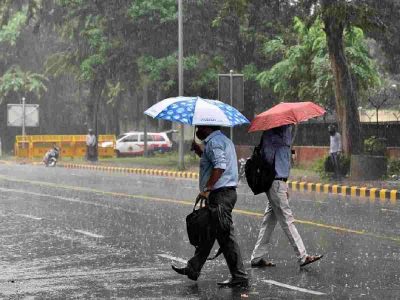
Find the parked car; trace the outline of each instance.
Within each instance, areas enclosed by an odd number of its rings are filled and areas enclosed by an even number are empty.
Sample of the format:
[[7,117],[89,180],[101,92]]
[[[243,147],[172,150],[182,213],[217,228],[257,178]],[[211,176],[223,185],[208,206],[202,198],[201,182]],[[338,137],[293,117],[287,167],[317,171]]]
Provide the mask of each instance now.
[[[144,132],[127,132],[117,137],[115,149],[117,157],[128,156],[143,155],[144,151]],[[148,149],[149,153],[163,153],[168,152],[172,150],[172,143],[168,136],[166,132],[155,133],[153,132],[147,132],[147,141]]]

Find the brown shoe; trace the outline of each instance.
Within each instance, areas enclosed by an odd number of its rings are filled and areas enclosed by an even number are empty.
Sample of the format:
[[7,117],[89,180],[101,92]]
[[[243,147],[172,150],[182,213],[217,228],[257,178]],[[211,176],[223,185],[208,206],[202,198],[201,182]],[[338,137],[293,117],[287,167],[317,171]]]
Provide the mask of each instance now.
[[271,267],[275,267],[276,265],[276,264],[272,262],[268,262],[264,259],[261,259],[257,261],[252,261],[251,263],[251,267],[254,268]]
[[307,256],[305,260],[301,265],[300,263],[300,267],[303,267],[307,265],[317,261],[321,259],[324,256],[322,255],[317,255],[313,256]]

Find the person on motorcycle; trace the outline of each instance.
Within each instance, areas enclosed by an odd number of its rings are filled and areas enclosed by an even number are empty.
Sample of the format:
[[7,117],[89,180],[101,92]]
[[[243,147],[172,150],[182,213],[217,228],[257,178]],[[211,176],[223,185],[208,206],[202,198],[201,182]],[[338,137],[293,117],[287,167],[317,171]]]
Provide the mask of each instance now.
[[50,160],[54,160],[52,161],[56,162],[59,156],[59,148],[56,146],[54,146],[54,147],[48,150],[45,155],[43,159],[43,163],[44,162],[46,166],[49,166]]

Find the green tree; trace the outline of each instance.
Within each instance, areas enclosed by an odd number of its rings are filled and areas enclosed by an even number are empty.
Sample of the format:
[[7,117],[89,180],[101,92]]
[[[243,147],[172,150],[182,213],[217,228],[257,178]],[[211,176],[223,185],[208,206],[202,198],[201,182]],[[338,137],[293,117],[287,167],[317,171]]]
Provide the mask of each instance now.
[[25,29],[29,11],[29,5],[27,4],[21,7],[12,9],[11,3],[8,3],[9,6],[1,6],[2,15],[1,19],[3,24],[0,28],[0,47],[9,50],[7,51],[3,51],[0,55],[0,66],[2,64],[3,74],[0,78],[0,103],[4,101],[9,95],[26,95],[30,93],[38,98],[47,90],[46,85],[48,79],[41,74],[23,70],[19,65],[11,63],[13,62],[12,50],[16,48],[16,44],[23,30]]
[[[294,20],[293,33],[288,37],[289,42],[295,40],[292,36],[296,37],[296,45],[286,45],[284,39],[279,37],[266,42],[263,49],[266,56],[270,58],[276,58],[280,61],[269,69],[260,73],[257,78],[262,86],[272,88],[274,92],[278,95],[279,101],[294,101],[311,100],[319,103],[330,109],[334,109],[334,103],[331,103],[331,99],[334,99],[334,82],[332,74],[330,71],[330,64],[324,26],[321,20],[318,17],[311,26],[306,26],[304,22],[296,17]],[[345,54],[349,58],[350,70],[356,83],[357,90],[360,92],[369,88],[380,84],[379,75],[375,64],[369,55],[363,32],[359,27],[351,27],[345,33],[344,43],[345,45]]]
[[45,83],[48,79],[44,76],[40,74],[29,72],[31,71],[22,71],[19,66],[11,66],[7,71],[0,79],[0,103],[9,96],[12,95],[25,96],[28,94],[32,94],[39,98],[40,98],[43,92],[48,91]]

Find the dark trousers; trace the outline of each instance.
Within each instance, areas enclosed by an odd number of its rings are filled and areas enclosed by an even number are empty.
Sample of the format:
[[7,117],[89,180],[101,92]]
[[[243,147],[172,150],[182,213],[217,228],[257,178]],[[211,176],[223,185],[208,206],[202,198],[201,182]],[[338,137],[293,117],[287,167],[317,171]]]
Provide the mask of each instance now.
[[[224,256],[233,279],[234,278],[247,278],[247,274],[244,267],[239,246],[235,239],[232,218],[232,211],[237,200],[237,195],[234,189],[221,188],[223,189],[209,193],[208,205],[211,211],[212,219],[212,236],[207,242],[196,248],[195,254],[188,262],[188,266],[191,271],[198,276],[203,266],[207,259],[214,244],[215,240],[217,240]],[[220,205],[225,215],[230,224],[229,226],[223,226],[218,218],[217,209],[218,205]]]
[[96,161],[97,159],[97,150],[96,146],[87,146],[86,149],[86,159],[90,161]]
[[340,171],[339,156],[337,152],[333,152],[335,153],[330,153],[330,157],[332,165],[333,165],[335,176],[336,178],[340,178],[341,176]]

